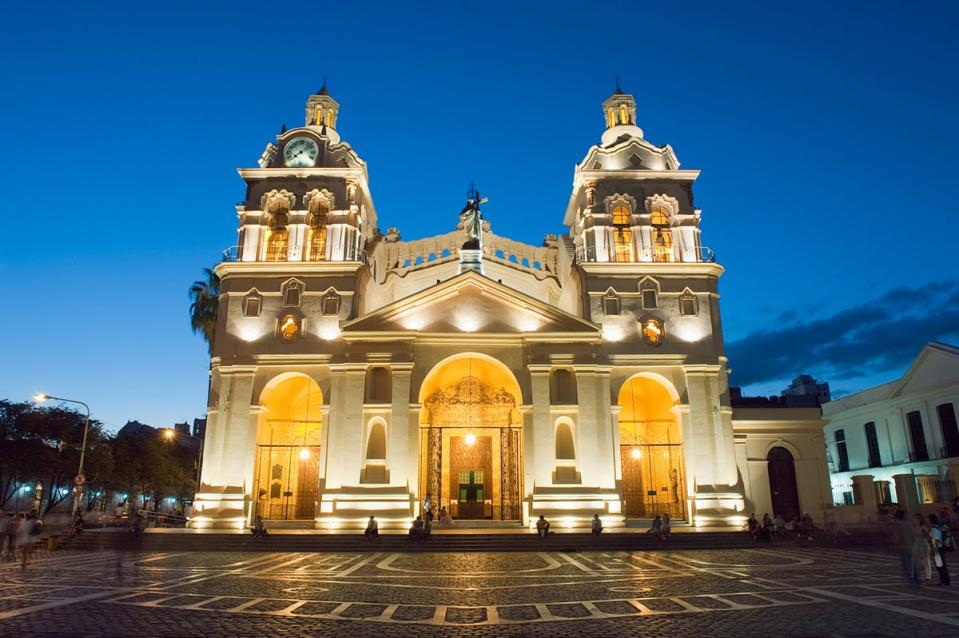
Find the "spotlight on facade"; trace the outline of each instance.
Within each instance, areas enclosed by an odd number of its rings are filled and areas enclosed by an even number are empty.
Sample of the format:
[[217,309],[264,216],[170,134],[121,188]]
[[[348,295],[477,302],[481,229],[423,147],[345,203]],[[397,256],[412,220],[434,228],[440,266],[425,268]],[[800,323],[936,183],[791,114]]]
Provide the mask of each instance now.
[[303,461],[307,461],[310,457],[311,453],[309,449],[304,447],[300,449],[299,454],[299,458]]
[[470,432],[465,436],[465,440],[466,444],[471,446],[475,444],[476,440],[476,435],[471,432]]
[[638,447],[634,447],[631,451],[631,457],[634,459],[640,459],[642,455],[641,451]]

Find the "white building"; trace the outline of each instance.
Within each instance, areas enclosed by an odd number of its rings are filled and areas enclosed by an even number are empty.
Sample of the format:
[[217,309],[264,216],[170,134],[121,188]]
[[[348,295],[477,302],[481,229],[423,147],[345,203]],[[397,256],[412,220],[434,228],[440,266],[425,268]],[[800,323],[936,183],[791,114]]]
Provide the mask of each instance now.
[[[603,103],[604,133],[575,168],[568,206],[557,213],[569,230],[533,246],[494,234],[491,220],[478,218],[478,193],[458,216],[453,210],[441,234],[405,242],[395,227],[382,234],[368,185],[367,165],[338,133],[339,107],[324,88],[308,99],[304,126],[283,132],[263,152],[258,167],[239,169],[247,194],[237,209],[238,244],[217,267],[222,293],[211,366],[211,387],[201,487],[191,526],[243,526],[256,516],[324,529],[360,525],[373,512],[386,524],[405,525],[421,508],[426,496],[461,520],[487,519],[527,524],[540,513],[566,525],[585,524],[598,513],[609,527],[667,512],[674,518],[704,525],[738,524],[750,511],[821,512],[830,501],[820,411],[749,411],[741,421],[730,407],[718,288],[724,269],[700,243],[701,212],[692,201],[698,170],[682,169],[671,146],[648,143],[637,124],[634,97],[618,91]],[[407,210],[387,213],[393,221],[417,212],[418,191],[429,184],[413,181]],[[497,214],[521,214],[530,202],[497,202]]]
[[[959,432],[956,415],[959,404],[959,348],[935,342],[926,345],[901,379],[828,402],[821,407],[828,422],[824,429],[829,450],[831,478],[835,503],[840,504],[853,500],[853,477],[870,475],[879,483],[877,500],[908,505],[913,497],[924,503],[951,500],[950,485],[959,478]],[[904,503],[896,485],[909,487]]]

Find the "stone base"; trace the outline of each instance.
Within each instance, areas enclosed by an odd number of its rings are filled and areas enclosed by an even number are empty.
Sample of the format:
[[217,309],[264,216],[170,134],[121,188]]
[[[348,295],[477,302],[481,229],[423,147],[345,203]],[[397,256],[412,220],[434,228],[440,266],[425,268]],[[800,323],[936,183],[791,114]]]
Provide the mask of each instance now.
[[530,514],[526,525],[534,529],[540,515],[544,516],[554,529],[589,528],[594,515],[598,513],[605,529],[625,526],[620,497],[616,490],[591,487],[571,486],[537,487],[531,497]]
[[365,530],[370,515],[375,515],[380,530],[393,529],[408,529],[413,521],[414,501],[405,486],[355,486],[325,491],[321,496],[314,527],[318,529],[337,530]]

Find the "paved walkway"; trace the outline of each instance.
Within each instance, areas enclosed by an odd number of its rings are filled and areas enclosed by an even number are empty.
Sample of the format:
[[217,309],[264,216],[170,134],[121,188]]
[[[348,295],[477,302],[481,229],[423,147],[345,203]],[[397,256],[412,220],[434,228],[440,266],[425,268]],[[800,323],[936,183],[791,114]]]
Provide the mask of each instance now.
[[288,635],[307,636],[548,636],[662,635],[667,636],[959,636],[959,590],[935,587],[913,588],[903,584],[895,557],[883,554],[827,548],[805,549],[785,545],[733,551],[466,553],[193,553],[179,552],[127,554],[70,552],[49,554],[33,563],[24,575],[15,564],[0,565],[0,635],[107,636],[111,635],[242,636]]

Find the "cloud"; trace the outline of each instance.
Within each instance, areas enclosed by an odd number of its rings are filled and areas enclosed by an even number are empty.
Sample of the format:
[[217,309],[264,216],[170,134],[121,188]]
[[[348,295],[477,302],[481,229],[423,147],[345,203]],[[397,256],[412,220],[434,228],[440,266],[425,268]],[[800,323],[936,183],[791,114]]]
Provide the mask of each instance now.
[[802,321],[788,311],[781,313],[774,323],[728,344],[727,349],[734,374],[730,381],[736,385],[743,386],[786,378],[805,372],[836,382],[888,371],[897,374],[916,356],[923,345],[930,341],[954,341],[959,339],[959,281],[952,280],[913,287],[897,287],[866,303],[837,311],[830,316]]

